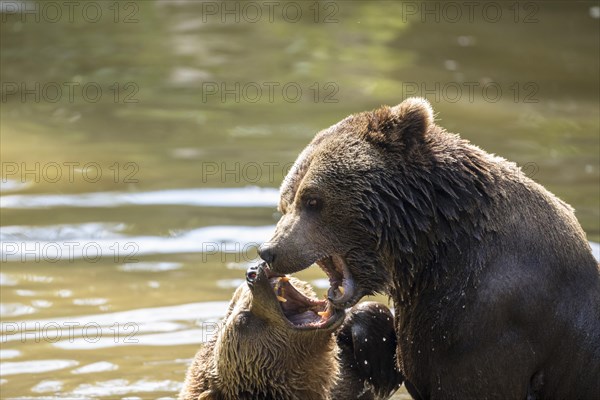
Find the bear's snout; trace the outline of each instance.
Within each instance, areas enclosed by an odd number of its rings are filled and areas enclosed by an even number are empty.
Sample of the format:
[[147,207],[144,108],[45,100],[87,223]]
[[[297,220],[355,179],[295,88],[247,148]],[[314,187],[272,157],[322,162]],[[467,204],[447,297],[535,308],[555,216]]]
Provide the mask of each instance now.
[[327,250],[323,246],[325,242],[321,236],[314,233],[318,231],[318,227],[314,226],[311,221],[301,217],[297,214],[289,213],[281,218],[271,239],[265,242],[259,247],[258,252],[259,256],[267,263],[271,271],[282,274],[290,274],[307,268],[324,255],[328,254]]
[[272,243],[266,242],[268,243],[263,243],[260,247],[258,251],[259,255],[267,264],[271,265],[275,260],[275,247]]

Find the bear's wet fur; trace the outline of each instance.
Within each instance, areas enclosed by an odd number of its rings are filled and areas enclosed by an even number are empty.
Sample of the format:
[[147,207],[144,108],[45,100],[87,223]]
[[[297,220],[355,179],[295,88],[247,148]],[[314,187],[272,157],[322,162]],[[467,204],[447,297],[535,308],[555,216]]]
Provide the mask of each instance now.
[[270,242],[261,247],[260,254],[278,273],[294,273],[316,262],[328,273],[332,286],[328,295],[338,307],[350,307],[366,294],[387,293],[393,300],[396,311],[397,356],[409,391],[414,398],[509,399],[592,399],[600,397],[600,268],[571,207],[525,175],[514,163],[486,152],[435,124],[432,108],[425,99],[411,98],[396,106],[353,115],[319,133],[298,158],[282,184],[279,208],[283,215]]
[[337,333],[337,343],[340,350],[340,376],[332,392],[332,400],[364,400],[387,399],[399,388],[403,380],[398,368],[395,355],[396,339],[393,322],[393,315],[387,307],[377,302],[364,302],[358,304],[351,309],[341,328]]
[[[396,361],[394,353],[396,342],[392,315],[385,305],[373,302],[360,303],[348,312],[349,317],[345,322],[343,311],[335,323],[323,329],[298,330],[290,325],[282,313],[274,290],[261,269],[254,281],[242,284],[235,292],[219,330],[198,352],[188,369],[184,385],[179,395],[180,400],[364,400],[387,399],[396,391],[402,382],[402,377],[395,367]],[[314,298],[315,294],[307,283],[291,278],[288,282],[306,297]],[[370,340],[374,336],[380,337],[380,341]],[[387,372],[380,375],[380,369]],[[339,339],[335,332],[340,331]]]

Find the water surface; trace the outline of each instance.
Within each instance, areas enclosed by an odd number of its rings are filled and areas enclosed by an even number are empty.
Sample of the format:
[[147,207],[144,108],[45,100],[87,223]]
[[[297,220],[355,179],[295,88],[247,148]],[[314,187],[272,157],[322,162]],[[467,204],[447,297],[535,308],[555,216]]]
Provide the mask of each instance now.
[[[438,113],[439,123],[485,149],[524,165],[524,172],[572,205],[590,240],[600,242],[599,165],[599,61],[598,8],[596,2],[540,2],[515,17],[507,4],[499,21],[491,21],[476,13],[473,20],[410,16],[399,2],[303,2],[304,17],[293,23],[280,16],[251,22],[209,15],[198,1],[142,1],[122,3],[116,23],[110,2],[98,2],[106,16],[93,24],[77,13],[72,23],[65,17],[56,22],[23,18],[2,1],[0,78],[4,86],[0,115],[2,174],[0,205],[2,253],[1,284],[2,346],[0,353],[0,390],[3,398],[173,398],[180,387],[188,363],[202,342],[211,335],[245,269],[256,258],[255,245],[268,238],[276,222],[277,189],[290,164],[315,133],[351,113],[397,103],[409,95],[427,95]],[[97,101],[79,92],[53,100],[51,93],[25,94],[35,87],[100,85],[103,94]],[[267,91],[254,103],[251,90],[270,82],[302,88],[297,101],[277,90],[271,102]],[[206,84],[247,87],[246,95],[208,95]],[[314,267],[300,275],[324,291],[323,274]],[[316,4],[321,12],[316,24],[310,6]],[[7,83],[15,83],[20,89],[7,95]],[[332,11],[334,21],[323,22]],[[500,87],[499,97],[490,90]]]

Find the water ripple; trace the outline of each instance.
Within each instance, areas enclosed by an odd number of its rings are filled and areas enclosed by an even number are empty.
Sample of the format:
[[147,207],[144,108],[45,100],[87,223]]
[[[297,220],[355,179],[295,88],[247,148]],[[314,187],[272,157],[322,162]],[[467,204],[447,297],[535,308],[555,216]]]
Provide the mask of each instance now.
[[262,188],[249,186],[242,188],[217,188],[195,189],[181,189],[134,193],[114,192],[100,192],[76,194],[36,194],[8,195],[0,196],[0,208],[23,209],[49,208],[54,207],[99,208],[111,208],[135,205],[140,206],[149,205],[179,205],[213,207],[275,207],[279,200],[279,191],[274,188]]
[[188,321],[199,319],[206,319],[223,316],[228,303],[227,301],[213,301],[211,302],[203,302],[184,304],[172,306],[144,308],[111,313],[106,313],[68,317],[43,319],[26,321],[26,329],[30,330],[35,328],[36,324],[42,325],[48,323],[76,322],[84,325],[88,323],[94,323],[103,326],[110,326],[116,322],[123,323],[134,321],[141,322]]
[[47,393],[51,392],[55,393],[61,391],[63,388],[63,382],[56,380],[45,380],[38,383],[38,384],[31,388],[31,391],[37,393]]
[[75,366],[76,366],[80,363],[74,360],[39,360],[15,362],[4,362],[0,363],[0,376],[5,376],[19,374],[26,374],[39,373],[53,371]]
[[109,362],[103,361],[99,361],[101,362],[92,363],[78,368],[71,371],[72,374],[84,374],[101,372],[117,370],[119,368],[118,365]]
[[0,359],[9,359],[19,357],[23,354],[18,350],[12,349],[1,349],[0,352]]
[[[211,226],[194,229],[171,237],[149,236],[124,236],[117,234],[110,238],[104,233],[100,238],[94,235],[75,237],[69,233],[67,240],[59,236],[56,240],[39,239],[41,240],[23,239],[27,235],[39,238],[43,231],[58,231],[55,227],[8,226],[3,228],[0,252],[2,262],[10,262],[45,261],[52,262],[82,259],[97,261],[101,258],[111,258],[130,262],[137,262],[137,256],[155,254],[196,253],[216,254],[217,252],[232,253],[243,253],[267,240],[273,233],[275,226]],[[72,229],[64,230],[68,232],[78,231],[74,225]],[[3,275],[3,283],[8,280]]]
[[182,383],[169,380],[157,381],[153,381],[142,379],[131,383],[125,379],[115,379],[91,384],[81,384],[70,393],[74,396],[90,396],[94,397],[117,396],[133,393],[171,392],[176,392],[180,390],[183,384]]
[[20,316],[35,313],[36,309],[33,307],[24,304],[18,303],[0,303],[0,313],[3,318],[10,317]]

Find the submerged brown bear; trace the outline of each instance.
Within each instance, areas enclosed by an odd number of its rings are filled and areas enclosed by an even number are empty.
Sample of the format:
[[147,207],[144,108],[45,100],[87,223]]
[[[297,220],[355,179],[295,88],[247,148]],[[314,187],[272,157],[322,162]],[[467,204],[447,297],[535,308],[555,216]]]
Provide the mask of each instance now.
[[232,299],[220,330],[198,353],[189,368],[180,396],[182,400],[349,400],[388,399],[403,381],[395,365],[394,349],[396,344],[392,313],[383,305],[374,302],[362,303],[350,310],[347,319],[345,311],[333,308],[327,300],[318,300],[308,284],[297,279],[272,273],[265,265],[248,269],[246,282],[237,289]]
[[272,240],[261,248],[260,255],[277,273],[294,273],[316,262],[330,277],[329,297],[336,307],[350,307],[366,294],[387,293],[394,301],[398,342],[397,353],[408,391],[417,399],[441,398],[454,399],[600,399],[600,268],[571,207],[524,175],[515,164],[490,154],[436,125],[428,101],[410,98],[399,105],[353,115],[317,134],[295,163],[282,184],[279,210],[283,213]]

